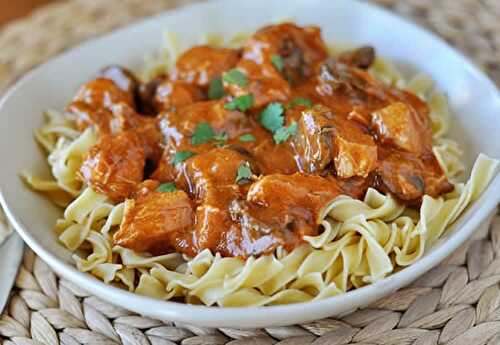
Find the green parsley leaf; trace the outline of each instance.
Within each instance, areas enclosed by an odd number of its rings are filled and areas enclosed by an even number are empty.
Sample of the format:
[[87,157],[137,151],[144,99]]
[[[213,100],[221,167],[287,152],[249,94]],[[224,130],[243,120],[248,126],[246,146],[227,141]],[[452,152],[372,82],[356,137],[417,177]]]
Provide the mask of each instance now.
[[209,123],[200,123],[196,126],[193,137],[191,139],[191,143],[194,145],[200,145],[208,142],[214,138],[215,134],[214,130],[213,129]]
[[244,112],[249,109],[252,105],[254,100],[254,98],[252,94],[244,94],[246,95],[239,96],[235,98],[230,102],[225,104],[223,108],[230,110],[234,110],[238,109],[242,112]]
[[308,107],[312,107],[313,104],[311,100],[305,98],[299,97],[295,98],[294,98],[290,104],[290,107],[294,107],[298,105],[300,105]]
[[252,142],[256,141],[256,139],[253,135],[248,133],[249,134],[244,134],[239,137],[239,140],[242,142]]
[[284,63],[282,57],[279,55],[275,54],[271,56],[271,62],[274,66],[279,72],[282,72],[284,67]]
[[171,161],[172,165],[176,165],[195,155],[195,153],[191,151],[177,151]]
[[213,100],[222,98],[225,94],[222,79],[221,77],[214,77],[210,83],[208,91],[208,95],[209,99]]
[[237,172],[236,182],[237,184],[241,184],[248,183],[249,182],[252,176],[252,172],[250,168],[250,166],[248,162],[246,162],[239,165]]
[[177,191],[177,189],[174,183],[164,183],[160,185],[159,185],[156,190],[159,192],[172,192]]
[[287,141],[290,136],[295,135],[297,131],[297,126],[298,128],[296,121],[289,125],[291,126],[285,127],[283,126],[276,131],[273,136],[274,141],[278,144]]
[[283,111],[283,107],[281,103],[273,102],[268,104],[262,112],[260,116],[260,122],[263,127],[274,133],[276,131],[283,126],[284,122]]
[[215,141],[215,145],[218,147],[221,147],[225,145],[228,139],[228,134],[225,132],[221,132],[223,133],[214,136],[213,139]]
[[236,69],[232,69],[227,72],[224,73],[222,79],[226,82],[230,84],[235,84],[242,87],[246,85],[248,82],[246,75],[241,72],[240,70]]

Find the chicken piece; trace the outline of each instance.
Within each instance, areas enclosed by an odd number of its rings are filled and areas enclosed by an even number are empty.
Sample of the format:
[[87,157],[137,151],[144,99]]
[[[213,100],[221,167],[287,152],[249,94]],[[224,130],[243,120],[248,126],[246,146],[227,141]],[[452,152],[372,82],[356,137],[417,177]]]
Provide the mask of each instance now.
[[251,216],[270,228],[285,229],[294,229],[298,232],[308,228],[315,227],[322,221],[322,212],[327,205],[336,197],[341,194],[341,190],[333,179],[327,179],[317,175],[310,175],[299,173],[291,175],[276,174],[264,176],[252,185],[249,190],[247,196],[247,202],[254,207],[250,212]]
[[102,108],[110,109],[115,104],[123,102],[134,108],[134,94],[123,90],[113,81],[107,78],[99,77],[81,86],[73,99],[73,102],[81,101],[97,109]]
[[315,65],[327,58],[327,49],[321,38],[321,33],[318,27],[308,27],[302,28],[290,23],[285,23],[266,27],[260,30],[245,44],[242,58],[236,67],[246,76],[249,81],[247,85],[226,84],[231,94],[235,96],[252,93],[254,97],[253,108],[259,108],[272,101],[287,101],[290,95],[290,85],[297,85],[303,82],[312,75]]
[[138,197],[143,196],[150,193],[154,191],[160,186],[160,182],[156,180],[148,179],[147,179],[138,184],[133,192],[130,197],[133,199],[137,199]]
[[205,45],[201,45],[193,47],[182,54],[178,59],[174,70],[171,76],[171,80],[180,80],[197,85],[206,89],[213,78],[219,76],[224,72],[234,67],[239,59],[239,54],[238,50],[212,47]]
[[143,144],[137,133],[131,131],[127,131],[112,135],[101,135],[99,141],[88,153],[80,169],[80,176],[84,182],[96,191],[105,194],[112,200],[116,202],[120,202],[129,197],[136,187],[143,179],[143,173],[146,159]]
[[250,127],[249,119],[242,113],[237,111],[232,111],[225,109],[223,101],[206,101],[191,104],[180,108],[175,111],[165,112],[160,115],[160,127],[164,138],[165,148],[157,170],[153,173],[152,178],[162,181],[169,181],[177,177],[178,169],[172,166],[171,162],[176,153],[180,151],[190,151],[196,153],[201,153],[206,152],[214,148],[214,142],[209,142],[198,145],[191,145],[191,139],[197,126],[202,123],[208,123],[217,134],[226,133],[230,139],[236,138],[243,133],[249,131]]
[[378,139],[381,143],[409,152],[420,154],[424,149],[422,141],[422,133],[416,121],[416,112],[412,107],[402,102],[395,102],[386,107],[372,113],[372,129],[377,133]]
[[86,103],[82,101],[74,101],[67,107],[67,111],[74,117],[75,121],[76,127],[79,131],[83,131],[88,127],[93,127],[100,133],[106,134],[112,132],[110,125],[113,118],[113,115],[110,110],[103,108],[97,108],[90,104]]
[[203,100],[205,98],[200,88],[194,84],[192,84],[182,81],[165,81],[159,85],[156,91],[154,102],[155,102],[155,108],[159,110],[159,111],[172,110]]
[[249,120],[244,114],[238,111],[225,110],[223,101],[205,101],[191,104],[180,108],[175,111],[162,113],[160,125],[165,139],[167,143],[177,147],[182,144],[182,140],[190,139],[199,123],[208,123],[218,133],[226,132],[229,138],[233,138],[238,136],[244,132],[249,130]]
[[125,68],[116,65],[112,65],[104,68],[100,71],[100,76],[107,79],[112,80],[116,86],[127,93],[134,96],[140,84],[139,80],[136,77],[131,71]]
[[316,104],[318,103],[327,106],[334,114],[354,120],[367,127],[371,122],[371,113],[389,104],[390,102],[399,100],[398,96],[392,93],[390,89],[372,77],[367,71],[345,64],[331,60],[327,60],[327,62],[317,67],[313,78],[310,78],[308,82],[294,89],[294,96],[308,98]]
[[191,201],[185,192],[181,191],[169,192],[153,192],[139,196],[135,199],[126,200],[124,217],[119,230],[113,235],[113,244],[119,246],[131,249],[137,252],[148,252],[157,255],[175,251],[179,248],[186,247],[185,243],[194,224],[194,213]]
[[[240,187],[236,183],[238,169],[242,164],[251,163],[251,159],[243,154],[234,150],[226,148],[217,148],[208,152],[197,155],[187,160],[184,165],[181,180],[176,183],[180,186],[186,186],[197,202],[194,236],[195,242],[199,251],[207,248],[213,251],[220,251],[227,253],[221,244],[223,235],[235,226],[232,221],[228,210],[231,202],[241,197]],[[250,164],[251,169],[255,172],[256,168]],[[185,177],[186,182],[182,181]]]
[[355,176],[366,177],[374,170],[377,164],[377,147],[372,137],[365,132],[355,123],[345,119],[338,117],[333,119],[334,124],[332,128],[333,138],[333,150],[332,154],[337,176],[343,178],[350,178]]
[[377,158],[377,148],[371,136],[355,123],[332,113],[329,108],[322,106],[316,106],[312,108],[296,107],[287,113],[287,122],[297,121],[298,127],[297,135],[292,138],[292,145],[299,161],[302,171],[310,173],[320,173],[333,161],[337,176],[343,178],[349,178],[354,176],[367,177],[370,172],[375,169]]
[[217,188],[220,186],[227,186],[236,184],[237,173],[239,166],[248,162],[251,166],[252,171],[256,173],[257,169],[253,163],[252,158],[241,153],[233,149],[227,148],[216,148],[206,152],[195,156],[187,160],[184,165],[181,181],[178,182],[183,186],[182,179],[185,178],[190,191],[197,200],[204,200],[207,194],[207,190],[212,187]]
[[376,56],[374,47],[368,46],[364,46],[359,48],[342,53],[339,57],[339,61],[343,63],[351,65],[355,67],[363,69],[367,69],[371,67],[375,60],[375,56]]
[[111,121],[111,127],[112,133],[117,133],[123,131],[131,130],[135,131],[142,142],[144,147],[146,158],[156,163],[160,160],[163,150],[162,143],[164,139],[159,127],[159,122],[157,118],[147,117],[142,116],[137,113],[128,105],[124,103],[120,103],[113,106],[112,109],[113,118]]
[[454,188],[448,181],[433,154],[426,154],[420,158],[410,153],[388,150],[382,153],[383,157],[381,158],[377,172],[380,179],[380,184],[379,188],[384,192],[391,192],[400,199],[409,202],[418,203],[425,194],[436,197],[443,193],[450,192]]

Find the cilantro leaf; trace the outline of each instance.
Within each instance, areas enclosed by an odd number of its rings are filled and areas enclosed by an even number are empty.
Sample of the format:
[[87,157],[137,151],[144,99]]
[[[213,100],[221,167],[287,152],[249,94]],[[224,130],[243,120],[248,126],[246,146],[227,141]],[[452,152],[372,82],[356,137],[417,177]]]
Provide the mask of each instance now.
[[227,72],[223,73],[222,80],[230,84],[235,84],[242,87],[246,85],[248,82],[246,75],[241,72],[240,70],[236,69],[232,69]]
[[313,104],[311,100],[307,99],[308,98],[296,97],[298,98],[294,98],[290,104],[290,107],[294,107],[298,105],[300,105],[308,107],[312,107]]
[[191,139],[191,143],[194,145],[200,145],[208,142],[214,138],[215,134],[214,130],[213,129],[209,123],[203,122],[204,123],[199,123],[196,127],[193,135]]
[[280,128],[274,133],[273,137],[274,141],[278,144],[287,141],[290,136],[295,135],[297,131],[297,127],[298,127],[296,122],[294,122],[287,127],[284,126]]
[[263,127],[274,133],[276,131],[283,126],[284,122],[283,111],[283,107],[281,103],[273,102],[268,104],[262,112],[260,116],[260,122]]
[[228,139],[228,134],[225,132],[221,132],[223,133],[214,136],[213,139],[215,141],[215,145],[218,147],[221,147],[225,145]]
[[159,185],[156,190],[159,192],[172,192],[177,191],[177,189],[174,183],[164,183],[160,185]]
[[221,77],[214,77],[210,83],[208,91],[208,95],[209,99],[213,100],[222,98],[225,94],[222,79]]
[[177,151],[171,161],[172,165],[176,165],[195,155],[195,153],[191,151]]
[[253,135],[248,133],[249,134],[244,134],[239,137],[239,140],[242,142],[252,142],[256,141],[256,139]]
[[252,176],[252,172],[250,168],[250,166],[248,162],[244,162],[238,167],[236,181],[237,184],[244,184],[249,182]]
[[284,63],[282,57],[279,55],[275,54],[271,56],[271,62],[274,66],[279,72],[282,72],[284,67]]
[[239,96],[235,98],[230,102],[225,104],[223,108],[230,110],[234,110],[238,109],[242,112],[244,112],[249,109],[252,105],[254,100],[254,98],[252,94],[244,94],[246,95]]

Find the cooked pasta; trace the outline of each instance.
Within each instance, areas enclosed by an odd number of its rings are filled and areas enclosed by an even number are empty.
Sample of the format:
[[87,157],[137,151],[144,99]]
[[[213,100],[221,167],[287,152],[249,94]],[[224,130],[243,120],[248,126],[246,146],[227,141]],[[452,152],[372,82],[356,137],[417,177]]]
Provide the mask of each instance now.
[[[66,208],[63,217],[57,221],[55,229],[61,243],[72,252],[77,269],[91,274],[107,283],[122,287],[136,293],[164,300],[173,299],[193,303],[226,307],[243,306],[258,306],[302,302],[330,297],[380,280],[394,272],[417,261],[446,231],[453,222],[480,196],[497,172],[498,162],[481,153],[473,166],[470,178],[464,184],[457,181],[464,170],[459,145],[445,136],[449,127],[450,116],[445,96],[435,90],[431,79],[420,74],[407,83],[391,63],[378,58],[370,71],[376,78],[388,84],[408,89],[429,102],[433,136],[433,152],[445,174],[454,184],[454,190],[437,197],[424,196],[419,210],[405,205],[390,193],[383,193],[370,187],[362,200],[344,195],[336,197],[321,214],[321,232],[314,236],[304,236],[302,244],[289,251],[280,246],[271,254],[247,257],[224,257],[219,253],[205,249],[193,257],[177,253],[156,256],[113,245],[113,234],[120,228],[130,201],[117,202],[85,185],[78,174],[85,156],[98,140],[95,131],[92,127],[80,132],[72,119],[56,111],[48,111],[46,124],[35,133],[36,139],[47,151],[53,179],[43,180],[27,172],[21,174],[29,186],[48,195],[55,203]],[[167,34],[170,44],[167,57],[158,65],[144,74],[148,79],[159,68],[171,67],[178,53],[174,47],[177,37]],[[220,45],[221,39],[209,36],[209,43]],[[233,45],[242,41],[241,35],[228,42]]]

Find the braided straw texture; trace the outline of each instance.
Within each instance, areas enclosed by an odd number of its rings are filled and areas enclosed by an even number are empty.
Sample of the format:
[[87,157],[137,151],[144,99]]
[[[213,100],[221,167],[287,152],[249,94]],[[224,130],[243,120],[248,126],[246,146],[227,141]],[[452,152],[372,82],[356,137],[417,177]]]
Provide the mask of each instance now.
[[[206,344],[256,345],[261,344],[300,345],[339,344],[409,344],[421,345],[442,344],[465,345],[500,344],[500,216],[494,215],[490,225],[477,230],[476,235],[438,266],[410,286],[398,291],[367,309],[358,311],[341,319],[329,318],[306,324],[251,330],[223,329],[210,329],[146,318],[109,304],[90,295],[68,281],[58,278],[45,263],[27,249],[8,308],[0,319],[0,341],[5,345],[65,344],[187,345]],[[29,17],[13,23],[0,30],[0,91],[31,68],[61,51],[89,38],[162,10],[185,4],[194,0],[75,0],[55,3],[42,8]],[[433,30],[474,59],[500,85],[500,0],[373,0]]]

